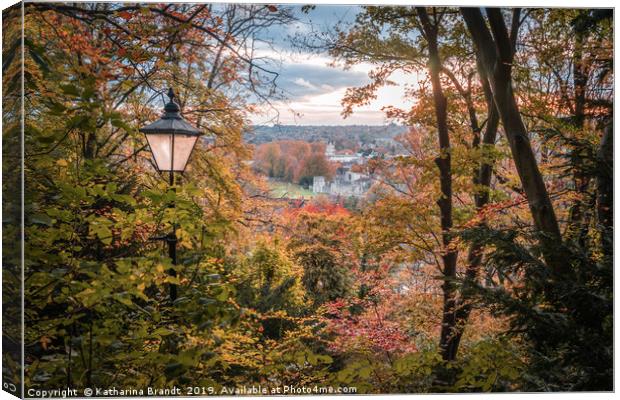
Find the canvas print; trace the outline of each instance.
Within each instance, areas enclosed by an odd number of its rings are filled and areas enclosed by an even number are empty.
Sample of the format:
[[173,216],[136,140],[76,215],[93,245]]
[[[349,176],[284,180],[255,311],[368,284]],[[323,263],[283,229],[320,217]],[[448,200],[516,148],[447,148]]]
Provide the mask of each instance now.
[[23,2],[3,10],[2,262],[3,308],[2,390],[22,398],[265,395],[333,395],[514,392],[613,391],[613,349],[613,9],[297,4],[71,2]]

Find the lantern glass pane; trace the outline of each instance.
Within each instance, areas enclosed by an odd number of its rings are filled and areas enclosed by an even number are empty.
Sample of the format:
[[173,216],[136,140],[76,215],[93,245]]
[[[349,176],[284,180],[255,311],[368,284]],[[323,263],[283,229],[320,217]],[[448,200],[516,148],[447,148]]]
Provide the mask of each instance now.
[[[194,146],[198,137],[194,135],[175,134],[173,139],[173,134],[147,134],[146,137],[156,162],[157,168],[161,171],[177,171],[182,172],[185,168]],[[174,153],[174,164],[171,169],[172,158]]]
[[172,135],[168,134],[146,134],[146,137],[155,160],[157,167],[160,171],[170,171],[171,158],[172,152]]
[[194,135],[188,135],[179,134],[175,135],[174,154],[174,171],[184,171],[187,163],[194,147],[196,143],[198,136]]

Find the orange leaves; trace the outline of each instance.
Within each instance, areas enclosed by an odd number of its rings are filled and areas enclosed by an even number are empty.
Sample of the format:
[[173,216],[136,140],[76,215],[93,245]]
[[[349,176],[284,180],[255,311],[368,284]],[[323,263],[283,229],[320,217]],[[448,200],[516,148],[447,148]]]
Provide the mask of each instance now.
[[133,14],[127,11],[122,11],[118,13],[119,16],[125,20],[128,21],[133,17]]
[[52,343],[52,339],[46,336],[42,336],[39,341],[43,349],[46,350],[48,349],[48,345]]
[[489,204],[482,208],[468,221],[462,225],[462,228],[471,228],[476,226],[486,221],[491,220],[496,216],[506,210],[513,207],[524,205],[528,202],[524,197],[520,197],[519,199],[515,200],[507,200],[502,202],[498,202]]
[[376,92],[380,85],[373,83],[362,87],[352,88],[347,88],[344,96],[341,102],[343,109],[342,114],[345,118],[353,114],[353,108],[356,106],[362,106],[370,104],[371,101],[377,98]]
[[370,104],[371,101],[377,99],[377,92],[381,87],[386,86],[394,85],[394,83],[388,79],[395,69],[388,65],[384,65],[372,71],[368,74],[372,82],[365,86],[352,88],[347,88],[344,96],[341,102],[344,108],[342,114],[345,118],[349,116],[353,113],[353,108]]
[[350,212],[339,204],[337,203],[327,203],[327,202],[319,204],[314,202],[297,209],[293,210],[292,213],[295,214],[301,212],[305,212],[313,214],[323,214],[331,216],[349,216]]
[[312,183],[311,180],[313,176],[324,176],[329,180],[333,175],[336,167],[325,157],[323,144],[312,144],[302,141],[287,140],[276,142],[266,143],[258,146],[255,155],[255,165],[257,170],[270,177],[279,179],[289,182],[302,183],[301,180],[308,181],[303,183],[307,185]]
[[393,106],[384,106],[381,110],[386,114],[386,118],[391,119],[405,121],[409,122],[411,118],[410,112]]

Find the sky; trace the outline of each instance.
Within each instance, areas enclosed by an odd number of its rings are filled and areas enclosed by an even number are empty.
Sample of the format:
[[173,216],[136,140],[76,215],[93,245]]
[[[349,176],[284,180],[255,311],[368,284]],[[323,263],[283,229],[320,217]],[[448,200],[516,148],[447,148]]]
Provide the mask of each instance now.
[[308,13],[301,13],[301,6],[292,6],[298,21],[285,27],[273,28],[264,35],[273,41],[271,48],[265,47],[259,49],[257,54],[277,60],[279,65],[270,67],[280,73],[277,84],[285,92],[286,100],[275,102],[273,108],[263,107],[267,112],[260,115],[256,114],[251,117],[253,124],[272,124],[276,121],[281,124],[302,125],[350,125],[354,124],[383,125],[389,123],[380,108],[389,105],[407,108],[412,104],[404,100],[404,85],[415,83],[417,77],[400,73],[392,75],[392,79],[397,85],[380,89],[376,100],[369,105],[355,109],[353,114],[345,119],[341,116],[342,108],[341,101],[347,88],[361,86],[370,83],[369,72],[373,69],[373,65],[367,64],[356,65],[345,71],[342,67],[332,67],[328,65],[333,61],[327,54],[313,54],[293,48],[290,38],[296,35],[311,34],[312,30],[333,28],[337,24],[350,24],[361,9],[357,6],[338,6],[320,5]]

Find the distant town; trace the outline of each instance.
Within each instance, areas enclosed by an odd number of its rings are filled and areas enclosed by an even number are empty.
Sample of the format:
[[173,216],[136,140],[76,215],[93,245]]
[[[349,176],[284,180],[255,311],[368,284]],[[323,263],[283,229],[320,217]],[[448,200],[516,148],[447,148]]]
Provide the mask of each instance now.
[[246,142],[257,145],[259,144],[283,140],[300,140],[310,142],[334,142],[338,150],[350,147],[350,145],[356,143],[363,146],[370,143],[376,139],[392,139],[397,136],[406,132],[408,128],[405,126],[393,124],[379,126],[369,125],[336,125],[314,126],[292,125],[254,126],[251,131],[246,132],[245,137]]
[[[254,168],[268,177],[274,188],[279,188],[275,197],[306,197],[316,195],[344,198],[359,198],[364,196],[372,186],[374,177],[367,173],[364,167],[368,160],[375,158],[389,158],[404,154],[405,150],[397,138],[409,129],[402,125],[391,124],[384,126],[351,125],[347,126],[301,126],[279,125],[270,127],[258,126],[246,134],[246,141],[257,146]],[[287,189],[281,189],[283,183]]]

